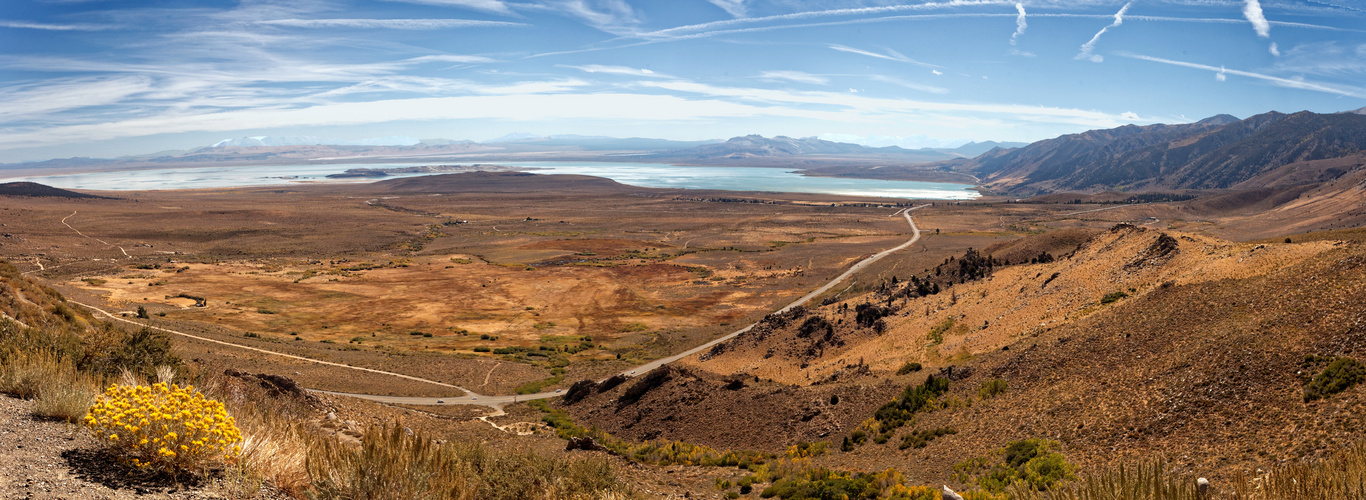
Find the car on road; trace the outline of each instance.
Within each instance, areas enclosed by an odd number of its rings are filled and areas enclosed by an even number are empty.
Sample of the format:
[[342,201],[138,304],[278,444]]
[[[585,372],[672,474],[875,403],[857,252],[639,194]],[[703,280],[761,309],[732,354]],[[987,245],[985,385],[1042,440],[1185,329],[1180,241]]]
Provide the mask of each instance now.
[[445,404],[445,401],[440,399],[435,402],[438,404]]
[[562,392],[562,389],[557,389],[553,392],[558,393]]
[[478,399],[477,397],[471,397],[471,400],[474,401]]

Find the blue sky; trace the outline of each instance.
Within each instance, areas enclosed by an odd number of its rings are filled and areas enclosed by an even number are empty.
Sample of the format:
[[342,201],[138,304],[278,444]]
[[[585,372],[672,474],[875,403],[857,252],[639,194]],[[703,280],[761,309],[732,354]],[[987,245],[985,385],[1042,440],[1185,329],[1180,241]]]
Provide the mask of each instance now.
[[1222,112],[1244,117],[1272,110],[1331,112],[1366,107],[1366,3],[1353,0],[1047,0],[1036,1],[592,0],[297,0],[285,2],[0,0],[0,163],[75,156],[103,157],[202,146],[227,138],[260,135],[303,135],[358,139],[386,136],[486,140],[514,132],[701,140],[748,134],[810,136],[876,145],[953,146],[969,140],[1031,141],[1094,128],[1193,121]]

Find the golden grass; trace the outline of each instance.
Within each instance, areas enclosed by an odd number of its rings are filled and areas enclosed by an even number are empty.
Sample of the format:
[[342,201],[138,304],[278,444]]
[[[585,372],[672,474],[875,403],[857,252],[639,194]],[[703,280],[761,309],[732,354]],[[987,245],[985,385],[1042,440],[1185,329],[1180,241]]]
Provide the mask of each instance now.
[[74,363],[49,351],[24,352],[12,350],[0,356],[0,392],[10,393],[22,398],[34,400],[33,414],[40,417],[53,418],[75,423],[82,419],[103,385],[103,377],[78,371]]
[[1366,441],[1340,452],[1328,459],[1310,463],[1287,464],[1256,478],[1236,477],[1228,484],[1213,484],[1205,497],[1197,490],[1196,477],[1168,474],[1165,463],[1159,461],[1113,469],[1043,492],[1036,491],[1021,485],[1016,485],[1007,490],[1013,500],[1302,500],[1309,499],[1366,500]]
[[574,460],[544,456],[528,452],[494,453],[475,443],[439,443],[428,437],[395,424],[367,429],[359,446],[348,445],[333,439],[309,439],[307,467],[312,483],[312,497],[320,499],[343,499],[362,498],[378,500],[428,499],[432,500],[505,499],[605,499],[630,498],[633,494],[616,477],[609,463],[598,457]]

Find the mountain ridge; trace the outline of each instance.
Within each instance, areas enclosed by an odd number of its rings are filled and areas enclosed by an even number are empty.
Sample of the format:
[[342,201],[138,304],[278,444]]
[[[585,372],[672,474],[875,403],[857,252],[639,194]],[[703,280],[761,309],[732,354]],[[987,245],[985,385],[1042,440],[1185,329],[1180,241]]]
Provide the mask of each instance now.
[[1027,196],[1067,191],[1092,192],[1111,190],[1151,191],[1228,189],[1290,163],[1348,156],[1366,149],[1366,115],[1337,113],[1321,114],[1305,111],[1289,114],[1272,111],[1240,120],[1228,115],[1217,115],[1191,124],[1138,126],[1130,125],[1061,136],[1016,149],[990,151],[974,159],[944,165],[982,177],[983,186],[1001,193]]

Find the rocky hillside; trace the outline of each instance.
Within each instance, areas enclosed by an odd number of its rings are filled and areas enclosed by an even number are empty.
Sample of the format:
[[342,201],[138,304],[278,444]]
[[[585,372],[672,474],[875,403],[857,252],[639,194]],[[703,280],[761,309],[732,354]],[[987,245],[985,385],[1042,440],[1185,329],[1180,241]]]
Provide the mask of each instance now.
[[1287,114],[1271,112],[1240,120],[1224,114],[1186,125],[1129,126],[1062,136],[1011,150],[994,150],[970,161],[955,163],[952,168],[974,172],[988,188],[1016,196],[1066,191],[1092,192],[1113,189],[1136,191],[1226,189],[1254,180],[1285,165],[1354,155],[1366,149],[1366,115],[1349,113],[1321,114],[1306,112]]
[[83,333],[90,329],[93,319],[89,314],[79,307],[68,304],[62,294],[51,288],[37,283],[24,277],[15,266],[6,261],[0,261],[0,317],[14,321],[21,327],[39,329],[49,332],[55,336],[67,333]]
[[8,183],[0,183],[0,196],[46,197],[78,198],[109,199],[104,197],[67,190],[31,182],[10,182]]
[[[898,389],[920,383],[928,372],[950,377],[949,390],[881,444],[871,441],[820,460],[844,468],[892,466],[929,481],[950,481],[954,465],[1024,438],[1059,440],[1066,455],[1084,469],[1163,456],[1177,469],[1225,479],[1292,459],[1323,456],[1358,439],[1366,391],[1357,386],[1327,397],[1307,399],[1307,389],[1336,357],[1366,358],[1366,245],[1325,239],[1301,243],[1241,243],[1121,225],[1085,239],[1080,233],[1048,237],[990,249],[1010,259],[979,251],[963,266],[961,258],[878,287],[866,296],[777,316],[628,398],[631,381],[570,406],[578,418],[635,437],[662,437],[724,445],[720,429],[748,426],[762,414],[776,423],[753,428],[763,437],[737,440],[757,446],[823,439],[835,446],[875,415],[876,395],[890,402]],[[946,429],[955,431],[916,446],[898,447],[904,435]],[[992,379],[1004,379],[1004,393],[987,393],[982,386]],[[941,284],[938,293],[917,288],[927,282]],[[725,390],[729,379],[743,382],[735,390]],[[1013,261],[1037,251],[1041,253],[1022,264]],[[979,273],[981,262],[995,263]]]

